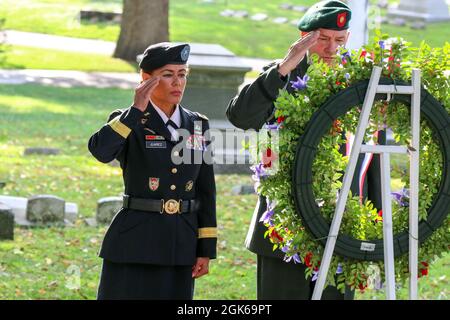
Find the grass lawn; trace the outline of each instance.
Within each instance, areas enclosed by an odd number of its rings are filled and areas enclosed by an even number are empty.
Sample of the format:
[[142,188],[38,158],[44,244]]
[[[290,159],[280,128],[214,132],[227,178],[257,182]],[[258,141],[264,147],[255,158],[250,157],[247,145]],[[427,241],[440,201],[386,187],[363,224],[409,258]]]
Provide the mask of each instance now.
[[[129,105],[133,92],[117,89],[59,88],[34,85],[0,85],[0,181],[5,182],[5,187],[0,190],[2,194],[27,197],[37,194],[48,193],[63,197],[66,201],[78,203],[81,218],[95,216],[96,201],[101,197],[119,195],[122,191],[121,173],[118,168],[99,163],[89,154],[86,144],[90,135],[103,124],[109,112],[115,108]],[[97,255],[106,227],[89,227],[80,219],[73,228],[15,228],[15,241],[0,241],[0,299],[95,299],[101,262]],[[218,190],[218,227],[219,231],[218,258],[212,262],[210,275],[197,280],[195,299],[256,299],[256,271],[255,256],[244,248],[243,243],[256,199],[256,195],[233,196],[230,189],[237,184],[251,184],[251,178],[246,175],[218,175],[216,179]],[[449,299],[450,256],[446,255],[430,268],[430,275],[419,280],[420,299]],[[25,147],[54,147],[62,150],[59,156],[22,156]],[[383,299],[383,293],[368,291],[363,294],[357,293],[357,299]],[[401,289],[398,297],[404,300],[407,296],[407,289]],[[76,281],[78,273],[81,287],[77,290],[71,287]]]
[[[293,3],[304,6],[314,4],[316,0],[291,1],[281,0],[262,1],[258,0],[217,0],[213,3],[205,3],[199,0],[171,0],[169,13],[170,35],[171,41],[181,41],[207,43],[218,43],[240,56],[256,57],[269,59],[282,58],[292,42],[298,38],[298,31],[295,26],[290,23],[280,25],[270,22],[277,17],[285,17],[292,21],[296,21],[301,17],[302,13],[280,9],[279,5],[283,3]],[[99,1],[79,0],[20,0],[2,0],[0,7],[0,18],[6,18],[5,28],[19,30],[61,35],[74,37],[100,39],[111,41],[116,41],[119,34],[119,25],[110,23],[88,23],[78,21],[79,10],[86,7],[107,11],[115,10],[121,11],[122,0]],[[408,27],[400,27],[389,25],[381,25],[382,31],[397,36],[401,36],[417,45],[424,39],[432,46],[441,46],[450,38],[449,23],[438,23],[428,25],[426,30],[413,30]],[[268,20],[259,22],[248,19],[238,19],[220,16],[219,13],[225,9],[244,10],[248,12],[250,16],[257,13],[265,13],[269,16]]]

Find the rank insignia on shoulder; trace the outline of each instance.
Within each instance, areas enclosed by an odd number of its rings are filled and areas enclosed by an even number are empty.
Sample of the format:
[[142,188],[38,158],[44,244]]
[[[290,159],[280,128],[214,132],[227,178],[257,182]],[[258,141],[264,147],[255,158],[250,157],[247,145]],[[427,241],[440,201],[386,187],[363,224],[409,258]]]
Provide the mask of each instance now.
[[149,186],[151,191],[156,191],[158,189],[159,185],[159,178],[151,177],[149,179]]
[[209,120],[209,118],[205,115],[202,114],[198,112],[195,112],[197,116],[205,120]]
[[193,181],[191,180],[189,180],[186,185],[185,188],[185,190],[189,192],[190,191],[192,190],[193,186]]

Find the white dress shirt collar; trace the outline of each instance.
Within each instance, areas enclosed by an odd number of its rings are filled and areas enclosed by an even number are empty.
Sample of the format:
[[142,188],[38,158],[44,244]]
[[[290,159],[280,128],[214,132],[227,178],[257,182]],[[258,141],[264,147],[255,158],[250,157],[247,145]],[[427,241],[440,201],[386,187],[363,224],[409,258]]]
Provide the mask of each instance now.
[[[181,125],[181,117],[179,107],[180,106],[176,105],[175,109],[172,115],[171,114],[170,120],[174,122],[180,129]],[[152,105],[158,113],[163,121],[165,125],[169,119],[166,114],[162,111],[162,109],[157,106],[151,99],[150,101]],[[171,133],[173,141],[174,140],[178,140],[179,135],[175,128],[169,125],[167,128],[168,128]]]

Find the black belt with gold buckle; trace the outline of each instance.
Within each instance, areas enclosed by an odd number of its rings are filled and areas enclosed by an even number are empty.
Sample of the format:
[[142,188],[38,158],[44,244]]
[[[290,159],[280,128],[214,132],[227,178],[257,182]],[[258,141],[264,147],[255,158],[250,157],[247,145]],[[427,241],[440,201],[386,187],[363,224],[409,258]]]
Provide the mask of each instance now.
[[178,214],[187,213],[195,210],[197,205],[198,201],[194,200],[178,200],[172,199],[166,200],[162,199],[160,200],[131,197],[128,195],[123,195],[123,208],[127,208],[135,210],[154,212],[164,213],[171,214]]

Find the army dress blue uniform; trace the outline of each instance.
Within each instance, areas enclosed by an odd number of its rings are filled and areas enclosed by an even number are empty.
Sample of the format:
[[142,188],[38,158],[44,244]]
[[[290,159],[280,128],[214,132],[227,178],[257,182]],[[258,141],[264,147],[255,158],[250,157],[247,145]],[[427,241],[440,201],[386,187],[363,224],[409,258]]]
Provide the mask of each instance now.
[[[174,141],[170,131],[150,101],[145,112],[133,107],[113,112],[104,126],[89,139],[89,150],[96,158],[105,164],[117,158],[123,171],[124,188],[124,206],[116,215],[107,231],[99,255],[104,260],[98,294],[98,299],[192,299],[194,282],[192,278],[192,269],[197,257],[215,258],[217,237],[215,200],[216,194],[213,166],[202,161],[198,164],[192,163],[173,164],[171,157],[182,157],[184,152],[191,153],[193,160],[195,153],[204,153],[206,148],[184,148],[179,151],[175,146],[182,140]],[[180,128],[188,130],[191,135],[204,134],[209,127],[207,118],[178,105],[176,111],[181,121]]]

